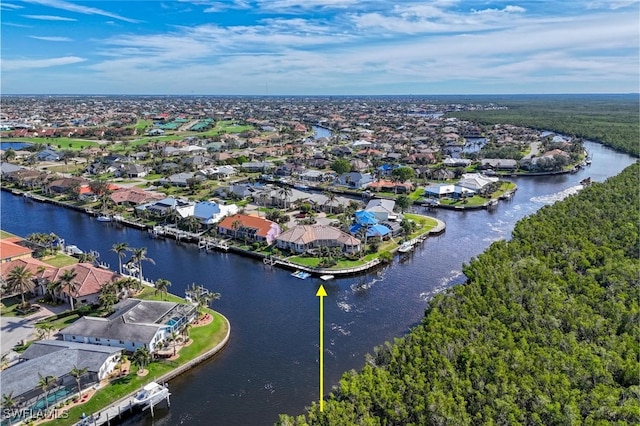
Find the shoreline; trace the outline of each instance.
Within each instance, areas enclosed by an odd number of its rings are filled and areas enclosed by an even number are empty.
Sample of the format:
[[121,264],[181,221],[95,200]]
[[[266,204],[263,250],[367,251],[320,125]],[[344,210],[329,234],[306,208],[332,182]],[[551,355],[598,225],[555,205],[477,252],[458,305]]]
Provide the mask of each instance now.
[[[162,384],[171,380],[202,363],[210,359],[222,351],[226,346],[230,340],[231,326],[228,318],[219,312],[211,310],[223,319],[227,326],[227,333],[218,344],[208,351],[181,365],[159,377],[149,381],[148,384],[152,381]],[[98,411],[89,415],[92,425],[96,425],[109,424],[111,420],[114,420],[131,411],[131,399],[138,393],[139,389],[136,390],[117,400],[112,402],[108,405]],[[78,422],[74,422],[73,425],[80,425],[84,424],[82,419]]]
[[[318,276],[329,274],[339,276],[346,276],[355,275],[369,271],[385,263],[381,259],[377,258],[362,265],[349,268],[336,269],[314,268],[299,264],[280,258],[274,258],[269,255],[245,250],[235,246],[229,246],[224,250],[248,257],[261,260],[265,265],[278,266],[288,270],[300,270],[311,273]],[[10,192],[14,195],[23,197],[30,200],[52,204],[87,214],[94,217],[99,215],[99,213],[89,208],[84,208],[38,195],[35,195],[28,191],[15,188],[0,187],[1,190]],[[429,216],[424,216],[436,221],[437,225],[413,239],[423,241],[431,235],[438,235],[444,232],[446,228],[446,224],[442,221],[436,218]],[[141,230],[146,230],[151,236],[155,227],[123,219],[116,222],[123,225]],[[164,238],[169,238],[174,239],[178,242],[185,242],[198,245],[201,239],[193,237],[181,238],[177,235],[168,233],[161,236]],[[397,252],[398,246],[389,251],[394,254]]]

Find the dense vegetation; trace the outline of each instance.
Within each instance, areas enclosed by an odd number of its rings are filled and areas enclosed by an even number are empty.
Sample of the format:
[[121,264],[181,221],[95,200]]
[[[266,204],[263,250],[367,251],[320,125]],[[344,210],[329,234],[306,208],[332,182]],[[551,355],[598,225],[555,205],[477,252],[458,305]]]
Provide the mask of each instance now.
[[468,282],[434,298],[427,309],[424,320],[406,336],[376,349],[360,373],[352,372],[345,374],[338,389],[328,397],[322,413],[316,403],[305,416],[294,417],[281,416],[281,425],[323,424],[328,425],[443,425],[499,424],[510,425],[621,424],[640,424],[639,348],[640,324],[639,302],[640,252],[639,222],[640,202],[640,165],[636,163],[603,184],[594,184],[567,200],[545,208],[518,223],[509,242],[498,242],[463,268]]
[[640,110],[638,95],[559,95],[552,97],[521,97],[517,100],[510,98],[496,100],[501,105],[506,105],[509,109],[457,112],[449,114],[459,118],[476,122],[482,125],[489,125],[501,123],[508,123],[520,126],[554,131],[575,137],[592,139],[635,156],[640,156],[640,122],[638,118]]

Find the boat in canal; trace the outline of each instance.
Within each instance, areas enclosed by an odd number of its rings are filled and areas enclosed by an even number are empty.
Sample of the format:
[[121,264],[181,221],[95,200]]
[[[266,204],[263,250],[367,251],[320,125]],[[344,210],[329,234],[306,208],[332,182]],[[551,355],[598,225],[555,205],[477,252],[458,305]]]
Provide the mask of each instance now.
[[413,248],[414,247],[414,243],[410,241],[406,241],[401,244],[398,249],[398,252],[402,253],[406,253],[410,252]]
[[166,385],[161,385],[156,382],[151,382],[146,385],[137,393],[132,401],[133,405],[140,406],[154,405],[162,400],[167,398],[170,394],[168,389]]
[[312,275],[308,272],[298,270],[294,272],[291,275],[295,277],[303,280],[308,278]]
[[101,215],[97,217],[96,220],[100,222],[110,222],[114,219],[110,216],[106,215]]

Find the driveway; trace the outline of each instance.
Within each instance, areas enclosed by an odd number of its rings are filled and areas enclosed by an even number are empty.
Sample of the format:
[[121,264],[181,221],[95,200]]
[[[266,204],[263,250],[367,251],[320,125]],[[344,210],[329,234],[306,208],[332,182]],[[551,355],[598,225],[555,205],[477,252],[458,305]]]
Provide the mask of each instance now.
[[0,317],[0,353],[3,354],[10,352],[9,359],[11,360],[17,354],[11,349],[22,341],[32,340],[36,337],[34,324],[41,319],[63,311],[69,308],[69,305],[64,304],[58,306],[52,307],[45,305],[40,305],[41,309],[37,312],[25,317],[4,316]]

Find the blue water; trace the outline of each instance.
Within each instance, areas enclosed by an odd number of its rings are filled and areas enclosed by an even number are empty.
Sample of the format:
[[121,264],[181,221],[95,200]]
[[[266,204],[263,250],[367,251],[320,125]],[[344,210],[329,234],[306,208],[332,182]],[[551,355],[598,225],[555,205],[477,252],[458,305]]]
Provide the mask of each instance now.
[[11,149],[16,150],[22,150],[32,145],[32,144],[24,142],[6,141],[8,142],[0,142],[0,149],[5,150]]
[[374,347],[403,334],[421,319],[429,299],[435,294],[464,281],[460,266],[482,252],[494,241],[508,239],[517,220],[576,191],[581,180],[588,176],[598,183],[617,173],[636,160],[628,156],[588,141],[585,146],[593,157],[593,164],[575,174],[513,179],[519,188],[511,201],[501,201],[497,209],[463,212],[445,210],[419,211],[437,217],[447,222],[447,231],[440,236],[429,239],[410,254],[397,258],[389,267],[365,275],[323,282],[313,277],[303,281],[291,276],[289,271],[265,266],[261,262],[231,254],[202,252],[192,245],[148,238],[147,233],[110,223],[99,223],[93,218],[72,210],[24,200],[4,191],[0,194],[2,229],[23,236],[36,232],[53,232],[84,249],[96,249],[101,255],[101,259],[117,269],[117,257],[110,249],[113,244],[125,241],[132,247],[147,247],[147,255],[156,261],[143,263],[144,275],[152,279],[164,278],[172,281],[170,292],[183,296],[186,288],[195,282],[223,295],[211,305],[230,319],[232,330],[230,344],[221,354],[170,382],[172,408],[157,412],[154,421],[147,415],[143,424],[166,425],[188,424],[255,425],[272,425],[280,413],[298,414],[318,396],[318,327],[319,301],[315,294],[321,282],[329,294],[324,300],[325,330],[325,388],[328,392],[346,370],[363,368],[365,354],[371,352]]

